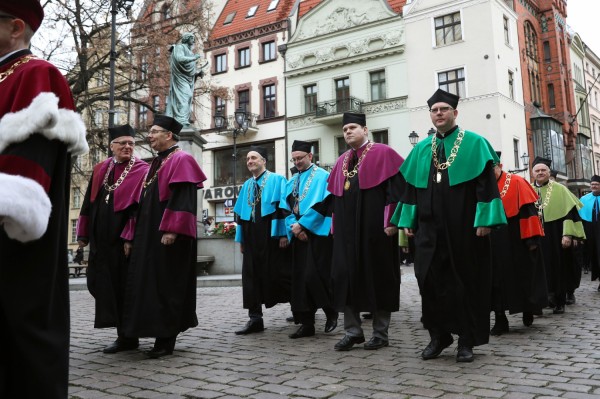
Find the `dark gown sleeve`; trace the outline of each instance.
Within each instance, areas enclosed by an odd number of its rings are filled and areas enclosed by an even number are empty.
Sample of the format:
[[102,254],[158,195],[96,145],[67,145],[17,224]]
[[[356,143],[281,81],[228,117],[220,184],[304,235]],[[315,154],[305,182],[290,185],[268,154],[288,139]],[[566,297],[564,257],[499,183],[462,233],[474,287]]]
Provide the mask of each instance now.
[[80,212],[77,224],[77,241],[89,242],[89,227],[91,211],[91,193],[93,178],[93,173],[87,187],[82,206]]
[[193,183],[176,183],[170,185],[171,195],[167,202],[166,206],[159,229],[160,231],[165,232],[174,233],[187,236],[194,238],[196,237],[196,226],[197,222],[196,218],[197,190],[197,185]]

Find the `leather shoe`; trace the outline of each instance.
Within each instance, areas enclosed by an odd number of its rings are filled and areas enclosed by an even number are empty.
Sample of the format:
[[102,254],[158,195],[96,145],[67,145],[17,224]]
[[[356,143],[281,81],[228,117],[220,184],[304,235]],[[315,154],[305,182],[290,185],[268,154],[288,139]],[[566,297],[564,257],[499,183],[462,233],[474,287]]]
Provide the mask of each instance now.
[[139,340],[136,338],[123,338],[119,337],[117,340],[103,349],[103,353],[110,354],[137,349],[139,345]]
[[365,344],[364,345],[364,349],[367,350],[376,350],[385,347],[389,346],[389,341],[378,337],[373,337]]
[[558,305],[554,308],[553,313],[554,314],[563,314],[565,310],[564,307],[564,305]]
[[295,321],[294,316],[290,316],[286,318],[286,321],[289,322],[293,322]]
[[313,336],[315,335],[315,330],[314,325],[310,325],[302,324],[297,331],[289,335],[289,338],[294,339]]
[[176,340],[176,335],[175,337],[161,338],[156,338],[155,343],[153,349],[147,352],[146,353],[149,358],[155,359],[170,355],[173,353],[174,348]]
[[359,344],[365,342],[365,340],[364,336],[360,336],[354,337],[356,336],[345,335],[339,342],[335,344],[334,349],[337,351],[347,351],[351,350],[354,345],[355,344]]
[[532,325],[534,318],[533,313],[531,312],[523,312],[522,318],[524,327],[525,326],[528,327]]
[[161,348],[156,348],[156,347],[151,350],[147,352],[146,353],[149,358],[156,359],[169,355],[173,354],[173,349]]
[[263,321],[262,319],[258,319],[256,320],[249,320],[246,324],[241,330],[235,331],[236,336],[237,335],[246,335],[251,333],[260,332],[264,331],[264,326]]
[[566,296],[566,305],[572,305],[576,303],[576,299],[575,298],[574,293],[568,293]]
[[459,362],[471,362],[474,360],[474,356],[472,347],[467,346],[463,345],[459,345],[457,349],[456,361]]
[[451,345],[454,341],[451,335],[448,334],[441,337],[436,337],[432,338],[430,343],[427,346],[422,352],[421,356],[423,360],[428,360],[433,359],[439,356],[444,349]]
[[503,312],[495,312],[495,323],[493,327],[491,328],[490,333],[491,336],[499,336],[509,331],[509,325],[508,320],[506,316]]
[[337,314],[335,318],[327,318],[325,325],[324,331],[325,333],[329,333],[333,331],[337,326],[338,319],[337,318]]

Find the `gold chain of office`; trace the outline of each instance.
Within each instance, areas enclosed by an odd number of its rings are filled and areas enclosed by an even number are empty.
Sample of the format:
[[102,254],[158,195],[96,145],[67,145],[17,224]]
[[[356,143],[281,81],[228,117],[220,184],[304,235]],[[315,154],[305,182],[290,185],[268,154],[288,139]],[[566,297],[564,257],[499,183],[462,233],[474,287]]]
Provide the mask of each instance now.
[[450,154],[447,160],[440,164],[438,159],[437,150],[437,139],[435,135],[433,135],[431,145],[432,156],[434,165],[438,172],[442,170],[448,169],[454,161],[456,157],[465,133],[464,129],[459,129],[459,131]]
[[251,200],[252,193],[253,191],[252,189],[248,189],[247,196],[247,202],[250,207],[254,208],[255,206],[260,200],[261,199],[263,190],[270,175],[270,171],[266,171],[262,182],[258,190],[257,194],[253,200]]
[[160,171],[165,164],[176,152],[181,151],[181,148],[177,148],[172,152],[163,160],[158,168],[150,180],[146,181],[144,184],[144,189],[148,187],[149,185],[153,183],[157,176],[159,171]]
[[[540,203],[541,197],[542,196],[540,195],[539,199],[535,202],[535,206],[537,209],[539,218],[542,219],[543,215],[543,210],[548,206],[550,199],[553,187],[554,181],[550,180],[548,183],[548,189],[544,198],[543,202]],[[535,188],[539,188],[539,195],[541,192],[541,187],[537,187]]]
[[34,55],[27,55],[16,62],[7,70],[1,73],[0,74],[0,83],[2,82],[15,71],[16,68],[28,62],[33,59],[38,58]]
[[310,174],[304,187],[302,194],[298,196],[300,173],[297,174],[295,178],[292,195],[295,199],[297,203],[302,201],[306,196],[308,192],[310,186],[313,180],[318,167],[315,165],[312,169]]
[[115,164],[112,160],[107,171],[104,177],[103,184],[104,187],[108,192],[105,198],[105,202],[108,203],[109,199],[110,193],[118,188],[124,180],[130,171],[133,166],[135,162],[135,158],[136,157],[132,156],[128,164],[125,168],[116,182],[111,185],[108,185],[108,180],[110,173],[113,169]]
[[507,172],[504,185],[502,190],[500,193],[500,197],[503,198],[506,194],[509,188],[511,180],[512,174]]
[[369,151],[374,144],[373,142],[369,142],[361,155],[358,160],[352,171],[348,172],[348,161],[350,157],[351,151],[348,152],[344,158],[342,168],[343,176],[345,177],[345,181],[344,188],[346,191],[350,188],[350,184],[349,179],[354,177],[357,174],[359,167],[363,161]]

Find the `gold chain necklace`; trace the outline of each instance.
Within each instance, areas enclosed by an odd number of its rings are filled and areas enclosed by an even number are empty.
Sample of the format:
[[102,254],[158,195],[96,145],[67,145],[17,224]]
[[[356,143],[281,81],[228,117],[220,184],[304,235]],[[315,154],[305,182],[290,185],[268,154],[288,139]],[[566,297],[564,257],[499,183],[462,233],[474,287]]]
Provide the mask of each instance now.
[[437,150],[437,140],[436,135],[433,135],[431,145],[432,156],[433,160],[434,166],[437,170],[434,180],[436,183],[440,183],[442,178],[441,170],[448,169],[454,161],[456,157],[465,133],[464,129],[459,129],[457,137],[455,141],[452,149],[450,155],[446,161],[440,164],[438,159]]
[[295,200],[295,204],[293,209],[294,213],[298,213],[299,209],[298,205],[306,196],[308,192],[310,186],[313,180],[318,167],[315,165],[312,169],[310,174],[304,187],[302,194],[298,196],[300,173],[297,174],[295,178],[293,191],[292,194]]
[[[253,222],[255,219],[255,207],[257,203],[261,200],[263,190],[269,177],[271,172],[268,171],[267,170],[256,195],[251,201],[251,197],[254,190],[248,190],[247,195],[247,202],[250,207],[252,207],[251,216]],[[253,183],[256,184],[256,181]]]
[[110,195],[110,193],[117,189],[121,184],[129,173],[135,162],[135,158],[136,157],[132,156],[128,164],[116,182],[109,186],[107,183],[110,173],[114,167],[114,163],[112,160],[107,171],[104,177],[103,184],[104,187],[108,192],[105,198],[105,203],[108,204]]
[[159,171],[161,170],[164,165],[176,152],[181,151],[181,148],[177,148],[172,152],[163,160],[158,168],[150,180],[147,180],[144,184],[144,189],[148,187],[149,185],[153,183],[157,176]]
[[16,62],[7,70],[1,73],[0,74],[0,83],[2,82],[9,76],[14,72],[17,67],[26,63],[33,59],[38,58],[34,55],[27,55]]
[[512,174],[507,172],[504,187],[500,193],[500,197],[503,198],[506,194],[509,188],[511,180]]
[[350,187],[350,183],[349,179],[354,177],[357,173],[359,167],[374,143],[369,142],[366,147],[362,154],[358,160],[352,171],[348,172],[348,162],[350,155],[351,151],[346,154],[343,161],[342,169],[343,175],[346,179],[345,178],[344,190],[348,191]]
[[544,201],[540,203],[541,199],[541,185],[540,187],[534,186],[539,196],[538,200],[535,202],[535,206],[537,209],[540,220],[543,220],[543,210],[548,206],[553,187],[554,181],[550,180],[548,184],[548,189],[544,198]]

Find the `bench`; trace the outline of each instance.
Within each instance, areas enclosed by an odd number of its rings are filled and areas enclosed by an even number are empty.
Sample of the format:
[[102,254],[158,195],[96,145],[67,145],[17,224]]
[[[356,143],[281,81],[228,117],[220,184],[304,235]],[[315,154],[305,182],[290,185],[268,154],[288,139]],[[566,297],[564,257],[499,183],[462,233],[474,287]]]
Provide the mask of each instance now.
[[73,277],[75,278],[82,277],[86,276],[87,266],[87,264],[83,264],[79,265],[79,264],[72,263],[68,265],[69,271],[69,277]]
[[199,276],[205,276],[209,275],[208,271],[207,270],[210,265],[214,262],[215,258],[214,256],[208,255],[197,255],[196,266],[196,275]]

